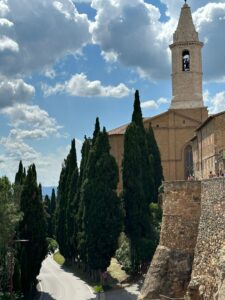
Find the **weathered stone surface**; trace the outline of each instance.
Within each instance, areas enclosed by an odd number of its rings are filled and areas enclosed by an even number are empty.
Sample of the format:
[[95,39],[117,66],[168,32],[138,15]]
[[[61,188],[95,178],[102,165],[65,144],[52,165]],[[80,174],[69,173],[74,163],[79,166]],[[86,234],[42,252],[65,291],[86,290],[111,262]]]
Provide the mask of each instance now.
[[225,300],[225,178],[217,178],[209,180],[195,181],[185,181],[165,183],[164,187],[163,210],[163,216],[160,241],[142,289],[140,299],[148,300],[159,299],[159,295],[162,294],[172,298],[179,298],[185,296],[185,300]]
[[139,299],[143,299],[147,300],[154,299],[159,299],[160,294],[166,295],[172,297],[178,297],[183,296],[189,282],[191,273],[191,269],[193,258],[191,254],[186,252],[178,251],[171,250],[163,246],[158,246],[155,255],[148,273],[143,287]]
[[[225,178],[217,178],[214,179],[202,181],[201,212],[201,216],[199,225],[197,242],[195,250],[191,281],[189,285],[187,294],[189,298],[186,298],[192,300],[201,299],[201,295],[204,300],[220,300],[225,299],[225,280],[224,282],[225,274],[225,226]],[[192,296],[192,291],[195,290],[196,295]]]
[[140,299],[150,300],[151,299],[158,299],[160,294],[176,298],[183,297],[185,293],[190,280],[194,251],[196,243],[200,212],[201,182],[195,181],[179,181],[175,182],[168,182],[164,183],[163,210],[163,216],[160,240],[160,244],[157,249],[153,259],[143,287],[141,293]]

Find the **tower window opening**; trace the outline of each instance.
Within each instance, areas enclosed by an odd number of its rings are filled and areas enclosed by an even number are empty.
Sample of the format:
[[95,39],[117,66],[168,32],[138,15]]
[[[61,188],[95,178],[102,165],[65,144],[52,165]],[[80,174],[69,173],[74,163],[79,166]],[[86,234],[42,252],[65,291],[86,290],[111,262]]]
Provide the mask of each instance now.
[[184,50],[182,54],[182,59],[183,71],[190,71],[190,54],[188,50]]

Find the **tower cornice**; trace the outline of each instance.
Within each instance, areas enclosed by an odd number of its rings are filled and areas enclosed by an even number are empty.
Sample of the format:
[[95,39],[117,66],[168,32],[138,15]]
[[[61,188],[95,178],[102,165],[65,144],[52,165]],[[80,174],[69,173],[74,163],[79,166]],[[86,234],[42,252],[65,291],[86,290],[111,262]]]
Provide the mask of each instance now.
[[204,43],[199,41],[184,41],[180,42],[175,42],[169,45],[170,49],[171,49],[177,46],[183,47],[186,46],[199,45],[197,46],[203,47],[204,45]]

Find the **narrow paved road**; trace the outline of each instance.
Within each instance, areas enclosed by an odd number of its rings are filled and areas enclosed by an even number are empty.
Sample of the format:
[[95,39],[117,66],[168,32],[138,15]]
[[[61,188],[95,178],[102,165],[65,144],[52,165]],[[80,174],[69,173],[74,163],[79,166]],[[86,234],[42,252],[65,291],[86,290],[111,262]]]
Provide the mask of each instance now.
[[67,272],[60,267],[49,255],[42,264],[42,268],[38,277],[39,283],[39,290],[41,290],[41,296],[39,300],[83,300],[96,299],[95,295],[91,291],[87,284],[83,281],[71,273]]

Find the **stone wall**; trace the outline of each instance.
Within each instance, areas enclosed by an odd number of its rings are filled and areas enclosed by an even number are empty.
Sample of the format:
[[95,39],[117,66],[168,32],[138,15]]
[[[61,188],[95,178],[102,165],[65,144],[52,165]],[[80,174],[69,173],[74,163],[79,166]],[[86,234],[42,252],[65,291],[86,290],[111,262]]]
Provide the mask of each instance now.
[[143,287],[139,299],[143,299],[148,300],[158,298],[160,294],[175,298],[183,297],[190,281],[194,250],[196,243],[200,212],[201,182],[195,181],[178,181],[174,182],[168,182],[164,183],[163,214],[160,242],[153,259]]
[[217,178],[214,179],[202,181],[201,213],[200,223],[199,225],[197,242],[195,250],[191,281],[188,288],[187,299],[198,300],[198,299],[211,300],[220,300],[225,299],[225,178]]

